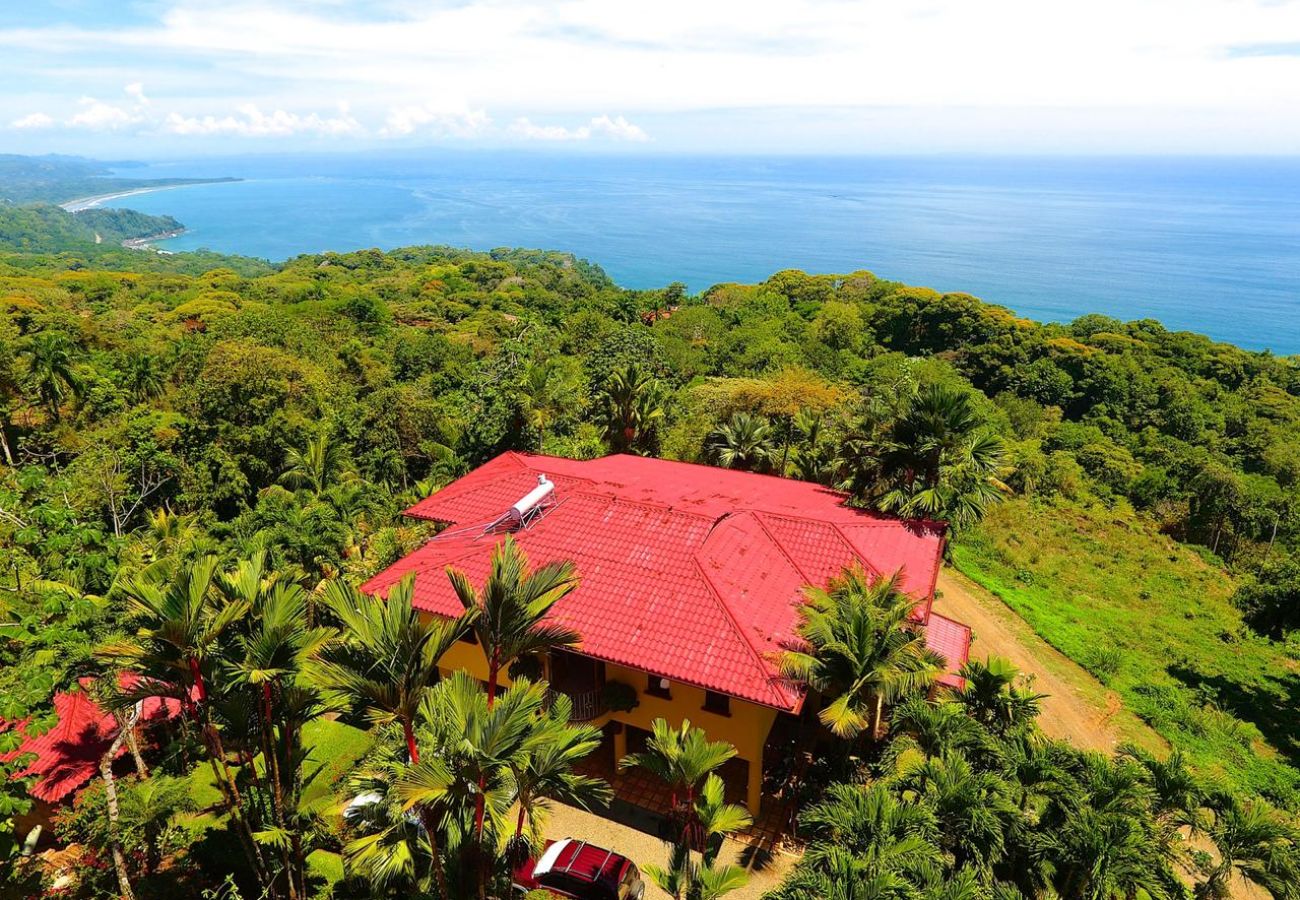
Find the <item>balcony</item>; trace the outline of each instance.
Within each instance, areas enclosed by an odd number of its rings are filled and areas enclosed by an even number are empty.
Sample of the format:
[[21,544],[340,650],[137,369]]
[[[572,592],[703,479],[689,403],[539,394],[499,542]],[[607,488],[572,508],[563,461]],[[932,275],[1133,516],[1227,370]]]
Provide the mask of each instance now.
[[595,689],[578,692],[560,691],[552,690],[548,692],[551,699],[556,695],[562,693],[572,701],[572,712],[571,721],[576,723],[592,721],[607,712],[603,696],[603,689]]
[[558,650],[552,652],[550,658],[550,695],[564,694],[572,701],[572,722],[590,722],[607,712],[604,700],[604,687],[605,679],[603,663],[566,651]]

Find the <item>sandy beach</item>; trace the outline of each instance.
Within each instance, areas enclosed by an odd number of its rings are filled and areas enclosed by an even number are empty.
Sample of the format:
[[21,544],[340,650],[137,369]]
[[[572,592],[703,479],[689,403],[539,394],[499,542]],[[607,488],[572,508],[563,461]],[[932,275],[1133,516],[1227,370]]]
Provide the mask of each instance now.
[[78,198],[58,205],[67,212],[76,212],[96,207],[105,202],[131,196],[174,188],[188,186],[183,184],[145,187]]

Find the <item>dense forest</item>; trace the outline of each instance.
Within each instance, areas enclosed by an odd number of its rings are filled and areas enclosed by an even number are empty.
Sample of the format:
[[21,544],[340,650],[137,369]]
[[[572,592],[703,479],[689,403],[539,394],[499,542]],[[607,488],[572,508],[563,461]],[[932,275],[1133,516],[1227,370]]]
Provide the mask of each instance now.
[[[212,678],[233,702],[261,670],[249,661],[260,641],[290,646],[282,672],[315,672],[307,658],[343,633],[354,584],[425,540],[428,528],[401,519],[402,508],[507,448],[578,457],[634,451],[839,485],[872,508],[952,522],[954,561],[1025,615],[1079,606],[1064,626],[1046,620],[1040,630],[1119,693],[1174,749],[1167,759],[1133,749],[1110,760],[1043,739],[1032,687],[996,661],[973,665],[968,692],[932,701],[899,693],[883,745],[852,734],[827,770],[834,786],[803,815],[810,851],[778,897],[1127,897],[1224,896],[1240,874],[1282,897],[1297,897],[1300,727],[1300,363],[1139,322],[1089,315],[1068,324],[1038,324],[971,297],[889,282],[865,271],[830,276],[784,270],[757,285],[621,290],[596,266],[564,254],[516,249],[479,253],[439,247],[302,256],[282,264],[98,249],[79,232],[46,253],[0,255],[0,720],[48,722],[53,692],[122,665],[152,677],[166,654],[166,585],[217,584],[226,636],[212,635]],[[205,787],[226,818],[200,815],[183,778],[212,746],[207,724],[151,792],[129,836],[143,847],[166,839],[182,856],[168,876],[211,888],[212,829],[224,822],[228,853],[250,860],[246,880],[276,895],[339,880],[304,862],[313,851],[340,853],[356,835],[305,821],[324,788],[293,782],[292,798],[268,798],[261,831],[221,785]],[[366,890],[443,892],[447,876],[489,891],[482,807],[476,830],[453,829],[424,882],[379,854],[379,843],[409,840],[400,808],[364,852],[349,851],[349,873],[369,872]],[[328,750],[376,783],[397,782],[410,809],[415,774],[394,779],[393,735]],[[885,621],[902,601],[848,580],[826,597],[827,615]],[[122,846],[98,825],[104,799],[91,792],[60,827],[84,845]],[[264,725],[296,748],[335,725],[287,704],[283,722]],[[715,896],[708,856],[693,870],[691,847],[676,847],[678,896]],[[429,705],[487,718],[463,685],[446,681]],[[23,786],[0,767],[0,833],[25,806]],[[267,633],[316,604],[323,633]],[[419,739],[447,747],[446,721],[427,713]],[[130,863],[136,878],[169,884],[144,850]],[[1123,585],[1062,588],[1102,570]],[[524,681],[512,703],[535,712],[540,701]],[[1070,643],[1080,622],[1095,628],[1091,647]],[[272,571],[277,589],[238,593]],[[29,233],[50,234],[50,212],[5,213],[46,219]],[[117,890],[106,864],[101,890]]]

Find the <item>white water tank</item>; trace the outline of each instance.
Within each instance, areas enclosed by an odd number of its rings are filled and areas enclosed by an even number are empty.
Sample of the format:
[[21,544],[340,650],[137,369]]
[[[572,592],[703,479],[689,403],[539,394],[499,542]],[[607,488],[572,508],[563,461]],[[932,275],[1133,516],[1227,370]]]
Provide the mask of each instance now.
[[510,514],[515,521],[522,521],[527,514],[553,494],[555,485],[543,474],[538,477],[538,485],[511,507]]

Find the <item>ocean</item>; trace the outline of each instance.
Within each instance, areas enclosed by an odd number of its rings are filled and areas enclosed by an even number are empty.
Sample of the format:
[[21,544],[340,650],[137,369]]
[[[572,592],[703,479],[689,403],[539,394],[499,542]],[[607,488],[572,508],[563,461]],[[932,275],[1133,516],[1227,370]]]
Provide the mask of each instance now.
[[1253,349],[1300,354],[1300,159],[1249,158],[771,157],[707,157],[432,151],[425,153],[235,157],[176,160],[128,170],[131,177],[239,176],[243,182],[183,187],[112,200],[109,204],[177,217],[189,231],[163,245],[172,251],[200,248],[280,260],[302,253],[440,243],[479,249],[518,246],[568,251],[601,265],[618,284],[652,289],[681,280],[694,292],[723,281],[754,282],[786,267],[827,274],[867,269],[885,278],[972,294],[1040,321],[1067,321],[1092,311],[1124,319],[1157,318],[1170,328],[1191,330]]

